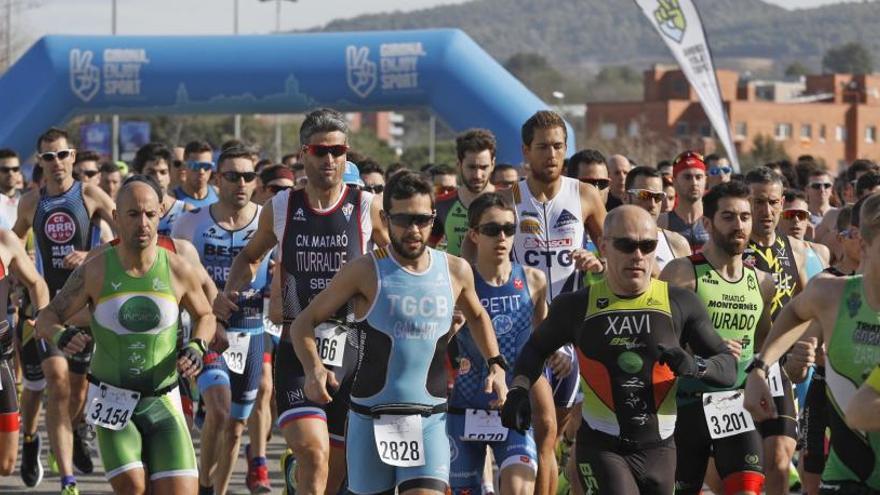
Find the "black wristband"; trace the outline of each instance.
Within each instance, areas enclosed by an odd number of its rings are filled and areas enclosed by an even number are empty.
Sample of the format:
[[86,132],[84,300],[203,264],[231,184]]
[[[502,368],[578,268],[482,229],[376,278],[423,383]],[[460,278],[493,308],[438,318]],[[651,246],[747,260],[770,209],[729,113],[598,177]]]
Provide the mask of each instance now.
[[760,357],[756,356],[750,364],[749,364],[745,370],[746,374],[748,374],[755,369],[759,369],[763,370],[766,375],[769,371],[769,367]]
[[503,354],[499,354],[495,356],[490,358],[486,362],[488,367],[494,364],[498,366],[505,371],[509,371],[509,364]]

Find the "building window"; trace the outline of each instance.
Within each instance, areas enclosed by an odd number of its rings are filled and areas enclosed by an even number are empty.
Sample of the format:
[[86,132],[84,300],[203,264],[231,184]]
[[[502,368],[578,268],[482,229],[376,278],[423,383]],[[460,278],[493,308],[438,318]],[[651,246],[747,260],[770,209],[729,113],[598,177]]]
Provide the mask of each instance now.
[[710,124],[706,123],[700,125],[700,129],[699,129],[701,137],[707,137],[707,138],[712,136],[712,128]]
[[747,138],[747,122],[737,122],[735,125],[735,138]]
[[877,136],[877,130],[876,126],[867,126],[865,130],[865,141],[868,143],[875,143]]
[[617,125],[614,123],[602,123],[600,130],[600,138],[607,140],[615,139],[617,136]]
[[689,133],[689,127],[687,122],[678,122],[675,128],[675,132],[676,136],[687,136]]
[[838,125],[835,129],[835,135],[836,141],[841,142],[847,139],[847,135],[846,128],[843,126]]
[[775,131],[775,138],[778,140],[786,140],[791,138],[792,134],[792,124],[788,123],[780,123],[776,124]]
[[819,128],[819,141],[824,142],[826,138],[826,128],[825,124],[821,124]]
[[801,139],[806,140],[810,140],[812,137],[812,125],[810,124],[802,124],[800,128],[800,135]]
[[630,137],[635,137],[639,136],[640,131],[640,127],[638,122],[633,120],[629,123],[627,132]]

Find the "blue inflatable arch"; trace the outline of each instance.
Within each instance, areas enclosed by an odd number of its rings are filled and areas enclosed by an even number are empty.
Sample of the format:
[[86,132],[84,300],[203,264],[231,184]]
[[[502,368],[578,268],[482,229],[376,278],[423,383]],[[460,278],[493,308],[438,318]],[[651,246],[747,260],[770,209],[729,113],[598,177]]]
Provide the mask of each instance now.
[[[10,147],[27,156],[34,151],[34,139],[47,128],[82,114],[196,114],[301,113],[318,106],[330,106],[342,111],[385,110],[428,107],[457,132],[472,127],[485,127],[497,134],[499,161],[514,163],[522,162],[520,130],[524,121],[536,111],[549,107],[460,30],[422,30],[416,31],[360,32],[254,36],[50,36],[40,39],[0,80],[0,147]],[[574,149],[574,133],[569,125],[569,155]]]

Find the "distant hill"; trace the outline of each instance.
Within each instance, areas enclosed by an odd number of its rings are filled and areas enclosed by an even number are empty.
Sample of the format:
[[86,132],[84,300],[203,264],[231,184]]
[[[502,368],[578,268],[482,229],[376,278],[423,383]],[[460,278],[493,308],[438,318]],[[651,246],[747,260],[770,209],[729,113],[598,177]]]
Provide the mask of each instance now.
[[[542,54],[561,70],[609,64],[643,65],[652,62],[672,60],[664,44],[633,2],[629,0],[475,0],[463,4],[444,6],[404,13],[377,14],[330,22],[321,31],[342,31],[456,27],[464,30],[502,63],[514,54],[532,52]],[[715,58],[770,58],[782,65],[798,59],[818,71],[820,58],[828,48],[852,41],[861,42],[875,54],[875,60],[880,63],[880,3],[848,3],[803,10],[789,11],[759,0],[697,0]]]

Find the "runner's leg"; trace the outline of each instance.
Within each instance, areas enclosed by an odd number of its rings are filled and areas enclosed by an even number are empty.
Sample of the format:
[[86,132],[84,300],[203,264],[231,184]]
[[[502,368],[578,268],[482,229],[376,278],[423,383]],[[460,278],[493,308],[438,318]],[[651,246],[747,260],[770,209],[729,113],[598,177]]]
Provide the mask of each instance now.
[[547,379],[543,376],[536,381],[531,390],[533,413],[533,422],[538,454],[538,471],[535,484],[535,495],[555,495],[558,478],[557,474],[558,468],[555,453],[555,449],[557,434],[556,415],[552,392]]

